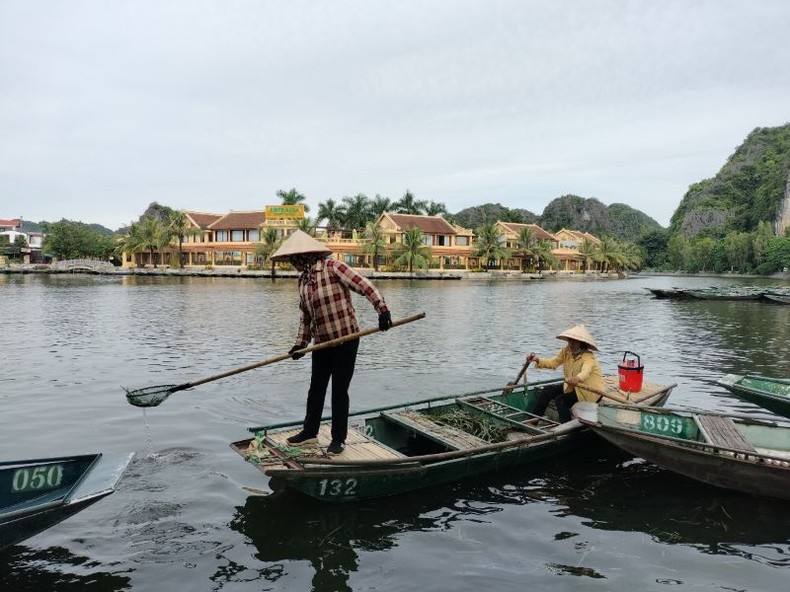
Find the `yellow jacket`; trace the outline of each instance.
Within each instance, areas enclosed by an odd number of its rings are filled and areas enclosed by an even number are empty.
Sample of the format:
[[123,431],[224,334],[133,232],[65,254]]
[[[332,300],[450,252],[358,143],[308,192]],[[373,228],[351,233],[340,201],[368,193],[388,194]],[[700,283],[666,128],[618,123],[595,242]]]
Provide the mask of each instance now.
[[[589,350],[584,350],[574,356],[569,346],[565,346],[554,358],[537,358],[535,367],[554,369],[562,365],[565,379],[575,376],[580,382],[575,391],[579,401],[598,401],[599,395],[584,389],[585,386],[601,391],[605,391],[605,385],[600,367],[593,352]],[[564,387],[565,392],[570,392],[567,383]]]

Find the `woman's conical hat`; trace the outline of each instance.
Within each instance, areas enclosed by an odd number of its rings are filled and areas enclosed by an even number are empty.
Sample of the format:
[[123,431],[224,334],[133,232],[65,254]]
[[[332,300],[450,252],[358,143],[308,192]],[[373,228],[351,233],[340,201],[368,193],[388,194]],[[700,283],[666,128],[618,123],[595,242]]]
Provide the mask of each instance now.
[[572,339],[587,344],[592,349],[597,351],[597,346],[594,339],[584,325],[576,325],[564,331],[557,336],[558,339]]
[[306,233],[300,230],[296,230],[284,241],[271,257],[271,261],[282,261],[296,255],[303,255],[312,254],[324,256],[331,254],[331,250],[321,243]]

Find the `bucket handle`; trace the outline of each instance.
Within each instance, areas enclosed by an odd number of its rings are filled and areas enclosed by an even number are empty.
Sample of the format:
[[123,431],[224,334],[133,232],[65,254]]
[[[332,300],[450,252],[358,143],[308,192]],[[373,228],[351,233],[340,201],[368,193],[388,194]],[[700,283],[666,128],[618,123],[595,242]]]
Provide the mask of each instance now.
[[641,363],[640,356],[634,352],[629,351],[625,351],[623,357],[623,362],[627,361],[626,360],[626,356],[629,354],[636,357],[637,363],[637,367],[641,367]]

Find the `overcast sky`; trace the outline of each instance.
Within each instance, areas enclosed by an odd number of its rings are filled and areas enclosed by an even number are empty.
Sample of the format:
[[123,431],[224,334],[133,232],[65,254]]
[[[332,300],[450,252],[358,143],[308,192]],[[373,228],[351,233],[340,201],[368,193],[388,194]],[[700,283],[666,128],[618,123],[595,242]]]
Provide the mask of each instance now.
[[65,218],[117,228],[137,219],[152,201],[178,209],[223,213],[280,203],[276,191],[297,188],[315,213],[318,203],[361,193],[399,199],[408,189],[419,199],[443,202],[451,213],[489,201],[539,214],[552,199],[568,193],[635,207],[666,226],[689,185],[714,175],[752,129],[790,123],[790,3],[786,0],[469,0],[306,1],[229,0],[0,0],[0,218],[55,221]]

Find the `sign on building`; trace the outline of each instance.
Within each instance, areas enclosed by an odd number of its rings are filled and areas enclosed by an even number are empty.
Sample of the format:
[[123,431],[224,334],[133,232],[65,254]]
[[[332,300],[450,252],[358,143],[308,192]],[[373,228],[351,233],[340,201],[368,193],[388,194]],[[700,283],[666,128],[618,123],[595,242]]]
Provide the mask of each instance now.
[[305,211],[303,203],[298,205],[269,205],[265,206],[265,213],[266,219],[303,219]]

